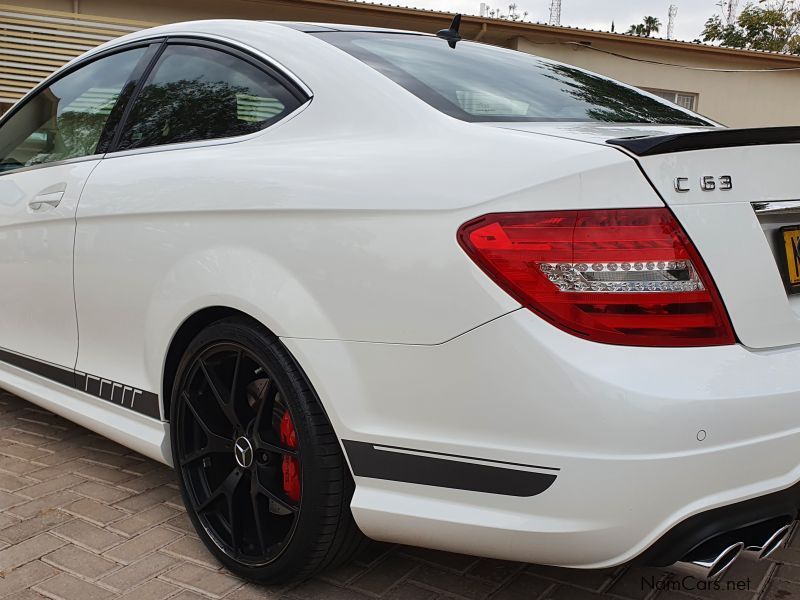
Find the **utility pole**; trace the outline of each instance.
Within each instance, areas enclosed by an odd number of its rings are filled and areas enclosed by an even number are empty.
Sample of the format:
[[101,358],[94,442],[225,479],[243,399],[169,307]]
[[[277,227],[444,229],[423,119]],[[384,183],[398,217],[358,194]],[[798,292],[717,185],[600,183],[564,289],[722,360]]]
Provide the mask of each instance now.
[[667,33],[667,39],[673,39],[674,35],[674,30],[676,15],[677,17],[678,7],[675,5],[670,5],[669,10],[669,15]]
[[549,25],[560,26],[561,24],[561,0],[552,0],[550,8],[550,12]]
[[723,18],[727,26],[735,26],[737,21],[739,0],[724,0],[720,3],[721,9],[722,7]]

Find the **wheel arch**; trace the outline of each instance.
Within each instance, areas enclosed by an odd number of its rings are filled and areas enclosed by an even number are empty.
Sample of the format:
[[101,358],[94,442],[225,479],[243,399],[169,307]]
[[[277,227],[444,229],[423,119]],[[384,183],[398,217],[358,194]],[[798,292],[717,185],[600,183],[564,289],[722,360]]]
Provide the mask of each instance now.
[[[175,378],[180,361],[191,341],[203,330],[212,324],[223,319],[231,317],[240,317],[250,322],[254,326],[264,328],[272,334],[276,335],[274,331],[264,323],[255,317],[242,310],[228,306],[218,305],[199,309],[184,319],[174,333],[167,347],[163,362],[161,382],[161,408],[164,421],[169,422],[172,392]],[[284,344],[285,350],[297,364],[307,381],[312,391],[316,395],[322,409],[330,419],[325,402],[320,397],[311,379],[295,354]],[[331,420],[332,426],[336,427]]]
[[161,385],[161,402],[164,420],[169,422],[171,397],[175,377],[179,363],[186,349],[193,339],[204,329],[215,322],[230,317],[239,316],[251,321],[255,324],[265,328],[265,325],[250,315],[240,310],[226,306],[210,306],[198,310],[186,318],[177,329],[170,340],[164,360]]

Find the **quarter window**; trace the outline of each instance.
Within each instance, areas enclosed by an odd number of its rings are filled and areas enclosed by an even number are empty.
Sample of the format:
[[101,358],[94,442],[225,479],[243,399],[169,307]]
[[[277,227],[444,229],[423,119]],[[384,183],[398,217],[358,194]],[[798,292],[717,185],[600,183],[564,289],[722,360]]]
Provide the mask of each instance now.
[[131,74],[146,52],[146,48],[137,48],[97,60],[61,78],[26,101],[0,129],[0,172],[31,166],[88,156],[95,154],[103,132],[125,88]]
[[165,49],[135,102],[117,150],[125,150],[167,144],[207,140],[243,135],[264,129],[300,105],[299,100],[279,82],[252,64],[225,52],[205,47],[185,45],[171,45]]

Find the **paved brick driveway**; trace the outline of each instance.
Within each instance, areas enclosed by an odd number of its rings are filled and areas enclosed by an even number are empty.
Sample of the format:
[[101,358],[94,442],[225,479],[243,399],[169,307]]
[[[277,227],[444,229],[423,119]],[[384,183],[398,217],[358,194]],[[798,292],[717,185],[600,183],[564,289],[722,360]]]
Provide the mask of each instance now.
[[281,598],[288,600],[339,600],[376,598],[398,600],[446,598],[508,600],[600,600],[604,598],[676,600],[695,597],[782,600],[800,597],[800,535],[795,535],[792,547],[780,551],[773,562],[743,563],[721,583],[732,588],[712,591],[668,589],[680,583],[660,571],[619,569],[596,572],[581,572],[503,562],[411,548],[374,544],[354,562],[315,580],[279,589],[251,586],[222,570],[195,538],[181,504],[172,471],[0,390],[0,598],[86,600],[121,598],[138,600],[223,598],[230,600]]

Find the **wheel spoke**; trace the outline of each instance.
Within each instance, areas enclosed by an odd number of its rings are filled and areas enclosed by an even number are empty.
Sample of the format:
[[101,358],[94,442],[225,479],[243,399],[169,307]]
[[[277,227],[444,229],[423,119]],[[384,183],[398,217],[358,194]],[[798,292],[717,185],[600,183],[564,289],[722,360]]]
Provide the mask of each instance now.
[[241,360],[243,354],[241,350],[237,350],[231,386],[228,403],[231,406],[233,406],[238,385],[238,381],[240,372]]
[[[241,485],[241,477],[239,477],[235,483],[227,482],[226,489],[226,502],[228,510],[228,521],[230,528],[231,539],[234,547],[240,549],[245,546],[244,540],[245,530],[244,513],[250,504],[250,490]],[[251,471],[249,479],[253,479],[254,475]]]
[[233,449],[233,443],[225,438],[206,432],[208,443],[200,449],[188,455],[181,460],[181,466],[185,466],[200,459],[216,454],[230,454]]
[[204,375],[207,383],[220,408],[228,420],[235,428],[242,429],[242,425],[235,410],[233,403],[226,402],[223,398],[220,390],[223,389],[219,384],[218,379],[212,373],[205,361],[201,359],[199,364]]
[[240,469],[233,469],[218,487],[211,493],[207,499],[196,507],[197,512],[203,512],[215,501],[224,496],[230,498],[235,491],[238,484],[242,477],[243,473]]
[[257,477],[254,485],[256,489],[256,493],[264,496],[270,499],[283,508],[291,512],[296,512],[299,510],[299,506],[291,502],[280,495],[270,490],[259,481]]
[[202,455],[216,453],[222,453],[232,451],[233,445],[231,441],[226,437],[220,435],[211,430],[200,413],[189,393],[185,391],[181,394],[185,404],[204,433],[207,441],[205,446],[200,450],[187,457],[182,464],[196,460]]
[[255,437],[255,442],[257,449],[265,450],[269,452],[277,453],[282,455],[294,457],[298,456],[297,450],[292,449],[264,440],[260,434]]
[[235,493],[226,495],[226,502],[229,516],[228,521],[230,528],[231,541],[234,548],[242,549],[242,534],[241,519],[235,505]]
[[264,387],[259,392],[258,397],[259,403],[254,423],[254,431],[258,432],[260,429],[263,416],[266,411],[265,410],[268,404],[272,407],[272,402],[270,398],[274,399],[277,391],[276,386],[274,386],[271,379],[267,379]]
[[254,473],[251,479],[250,497],[254,518],[255,526],[261,552],[266,553],[268,549],[268,545],[265,540],[261,515],[259,507],[258,496],[259,496],[258,489],[259,484],[257,474]]

